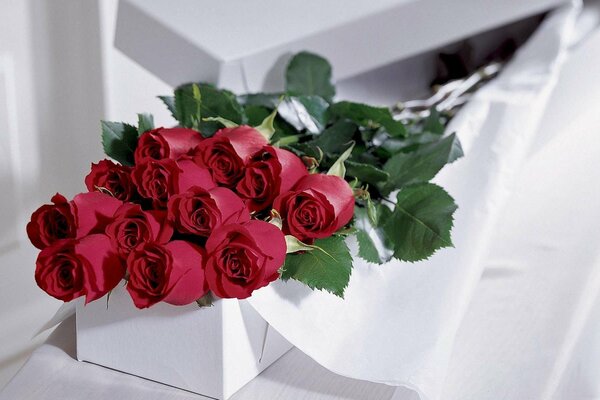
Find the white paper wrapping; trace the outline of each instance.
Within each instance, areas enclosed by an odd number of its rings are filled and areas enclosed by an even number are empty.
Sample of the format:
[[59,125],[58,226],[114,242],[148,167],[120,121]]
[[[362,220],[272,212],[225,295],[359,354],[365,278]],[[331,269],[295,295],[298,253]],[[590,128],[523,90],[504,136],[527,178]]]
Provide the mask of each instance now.
[[373,265],[357,258],[344,301],[324,292],[315,292],[296,282],[278,282],[255,293],[250,301],[257,311],[288,340],[323,366],[343,376],[406,387],[414,391],[423,399],[439,399],[458,328],[480,277],[483,266],[482,259],[490,244],[490,235],[534,140],[543,111],[566,55],[580,3],[574,3],[552,13],[499,77],[481,90],[453,121],[448,131],[457,131],[467,156],[444,169],[436,179],[459,203],[453,234],[455,248],[440,251],[428,261],[414,264],[393,261],[381,266]]

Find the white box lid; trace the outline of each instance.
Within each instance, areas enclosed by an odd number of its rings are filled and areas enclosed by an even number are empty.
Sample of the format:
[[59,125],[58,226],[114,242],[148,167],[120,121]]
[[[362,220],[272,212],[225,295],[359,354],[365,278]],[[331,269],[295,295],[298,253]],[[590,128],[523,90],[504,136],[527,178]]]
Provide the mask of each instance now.
[[399,60],[551,8],[566,0],[378,0],[374,1],[354,0],[334,1],[312,0],[292,1],[270,0],[238,0],[216,1],[182,0],[120,0],[116,39],[116,46],[147,69],[172,86],[191,81],[209,81],[234,90],[245,91],[276,90],[282,87],[284,66],[292,53],[303,50],[315,52],[328,58],[335,68],[335,79],[339,80],[360,74]]

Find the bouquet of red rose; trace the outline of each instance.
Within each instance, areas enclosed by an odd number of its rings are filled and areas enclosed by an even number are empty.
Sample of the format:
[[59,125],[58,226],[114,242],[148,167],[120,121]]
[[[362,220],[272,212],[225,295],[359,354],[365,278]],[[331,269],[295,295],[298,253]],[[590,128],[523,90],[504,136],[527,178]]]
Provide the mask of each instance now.
[[155,128],[151,115],[139,114],[138,127],[123,123],[102,122],[102,136],[106,154],[120,163],[105,159],[93,165],[84,182],[89,192],[76,195],[70,202],[60,194],[34,212],[26,229],[31,242],[41,250],[36,263],[36,283],[48,294],[65,302],[84,295],[86,302],[97,300],[111,291],[123,279],[136,307],[145,308],[162,301],[175,305],[210,302],[211,298],[244,298],[278,278],[300,280],[311,287],[342,296],[352,269],[352,258],[345,239],[354,235],[358,243],[358,256],[379,264],[393,257],[411,262],[426,258],[439,248],[451,245],[450,234],[455,203],[441,187],[427,182],[446,164],[463,155],[455,135],[442,135],[447,118],[433,111],[426,120],[395,121],[389,109],[348,102],[332,102],[331,68],[325,59],[308,53],[297,54],[288,65],[286,93],[239,95],[203,83],[178,86],[173,97],[161,97],[179,123],[175,128]]

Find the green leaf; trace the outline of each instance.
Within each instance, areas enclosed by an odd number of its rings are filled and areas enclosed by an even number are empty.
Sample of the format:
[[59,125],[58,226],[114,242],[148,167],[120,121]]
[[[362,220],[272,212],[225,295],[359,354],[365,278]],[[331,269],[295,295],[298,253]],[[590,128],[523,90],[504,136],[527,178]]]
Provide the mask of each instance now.
[[[367,261],[374,263],[381,264],[390,259],[392,253],[390,249],[385,247],[385,234],[381,228],[373,221],[369,209],[369,202],[366,207],[355,207],[355,221],[354,226],[356,229],[356,235],[359,248],[358,255]],[[386,254],[382,254],[375,244],[373,237],[376,236],[378,241],[381,241],[382,248],[381,250]],[[379,207],[383,207],[387,209],[387,207],[378,204]],[[378,207],[371,203],[372,208]]]
[[440,140],[440,135],[434,133],[426,132],[415,134],[411,134],[406,138],[401,139],[393,138],[388,138],[381,144],[381,148],[382,148],[393,154],[400,152],[407,152],[414,151],[418,145],[434,142]]
[[306,251],[321,250],[319,247],[301,242],[301,241],[292,235],[285,235],[286,247],[286,254],[294,253],[302,251]]
[[256,126],[262,123],[262,121],[271,113],[270,109],[264,106],[256,105],[245,105],[244,110],[247,117],[248,124],[251,126]]
[[298,280],[313,289],[325,290],[343,298],[344,291],[348,284],[351,273],[352,265],[352,258],[343,237],[334,235],[328,238],[315,240],[314,246],[319,247],[322,251],[315,250],[299,254],[289,254],[286,258],[281,277],[285,280],[292,279]]
[[272,137],[275,132],[274,121],[277,114],[277,109],[275,109],[266,117],[265,117],[261,124],[255,127],[257,131],[259,131],[263,137],[264,137],[269,141]]
[[374,166],[370,164],[360,163],[349,160],[347,160],[345,164],[346,166],[346,171],[347,175],[354,177],[358,179],[363,182],[368,183],[374,184],[387,181],[390,177],[389,173]]
[[193,128],[196,122],[199,129],[203,136],[208,137],[221,128],[221,123],[214,121],[203,121],[202,118],[215,117],[220,117],[241,125],[246,123],[246,118],[243,110],[236,98],[234,94],[226,90],[220,90],[209,84],[201,83],[197,84],[201,96],[200,101],[194,92],[194,84],[186,84],[179,87],[175,90],[175,96],[176,114],[181,125],[186,127]]
[[393,245],[394,257],[406,261],[417,261],[429,258],[437,249],[453,246],[450,234],[453,224],[453,215],[457,207],[452,197],[442,188],[434,184],[428,183],[406,187],[398,193],[396,207],[383,226],[386,236]]
[[119,122],[101,121],[102,135],[102,141],[105,154],[115,160],[126,166],[132,166],[134,162],[133,154],[137,145],[138,135],[138,131],[136,127],[125,123]]
[[236,123],[221,117],[209,117],[205,118],[202,118],[202,121],[207,122],[217,122],[224,126],[224,127],[231,128],[237,127],[240,126]]
[[384,166],[384,170],[389,173],[391,177],[382,188],[382,193],[387,194],[394,190],[411,184],[429,181],[438,173],[445,164],[452,162],[463,155],[463,152],[458,139],[454,133],[438,141],[427,144],[410,153],[397,153],[388,160]]
[[365,260],[372,263],[381,264],[382,262],[378,251],[372,239],[367,232],[359,228],[356,233],[357,240],[358,244],[358,255]]
[[327,173],[329,175],[334,175],[344,179],[346,172],[346,168],[344,163],[350,156],[355,145],[353,141],[349,148],[343,152],[330,168]]
[[173,96],[158,96],[158,97],[167,107],[173,117],[177,120],[179,120],[178,116],[177,115],[175,103],[175,97]]
[[301,157],[302,156],[306,156],[314,158],[319,161],[322,158],[323,154],[318,147],[311,145],[309,141],[308,143],[292,143],[284,147],[293,152],[297,155]]
[[346,120],[342,120],[335,123],[323,131],[318,137],[309,143],[320,148],[326,153],[335,154],[339,154],[341,150],[341,145],[347,144],[352,140],[357,128],[355,124]]
[[300,52],[291,59],[287,67],[286,74],[286,91],[292,95],[316,95],[326,99],[329,103],[335,94],[335,88],[331,82],[332,76],[332,68],[328,61],[324,58],[312,53],[304,52]]
[[435,107],[430,109],[430,115],[424,120],[423,125],[423,132],[429,132],[435,134],[442,135],[445,130],[445,125],[443,120],[439,113]]
[[404,137],[408,134],[406,128],[402,122],[394,120],[390,110],[384,107],[378,107],[357,103],[343,101],[335,104],[330,107],[330,115],[348,119],[361,126],[371,129],[375,129],[382,127],[393,137]]
[[208,292],[207,294],[200,298],[196,300],[197,305],[201,308],[214,306],[213,305],[215,299],[212,293]]
[[154,129],[154,120],[152,114],[146,113],[141,113],[139,114],[138,115],[138,134],[140,135],[147,131]]
[[198,92],[194,90],[194,86],[198,86],[195,84],[186,84],[175,89],[175,114],[177,119],[182,126],[189,128],[197,128],[202,115],[201,114],[201,95],[198,97]]
[[276,108],[280,102],[283,95],[283,93],[256,93],[252,94],[249,94],[238,96],[238,102],[246,106],[260,106],[272,109]]
[[326,125],[328,120],[328,112],[329,104],[322,98],[318,96],[293,96],[282,101],[278,108],[279,114],[284,120],[293,126],[299,131],[305,129],[312,133],[318,133],[322,131]]

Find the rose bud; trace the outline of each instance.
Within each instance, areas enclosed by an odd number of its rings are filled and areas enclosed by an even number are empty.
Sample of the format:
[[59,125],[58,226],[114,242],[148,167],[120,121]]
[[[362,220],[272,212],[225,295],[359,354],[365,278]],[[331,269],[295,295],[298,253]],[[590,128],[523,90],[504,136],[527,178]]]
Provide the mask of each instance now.
[[200,133],[194,130],[185,128],[172,128],[168,129],[162,128],[158,128],[145,132],[140,137],[134,155],[135,164],[137,164],[148,158],[159,160],[165,158],[176,159],[184,155],[190,154],[203,139]]
[[262,221],[252,220],[243,224],[236,224],[224,225],[216,229],[207,240],[206,247],[206,277],[210,290],[221,298],[236,298],[243,299],[249,297],[253,291],[267,285],[279,277],[278,269],[283,265],[286,254],[286,244],[284,234],[275,225]]
[[124,165],[117,164],[109,160],[101,160],[96,164],[92,164],[90,173],[85,177],[85,183],[87,188],[90,192],[107,190],[116,198],[122,201],[129,201],[136,196],[137,192],[132,180],[131,175],[132,168]]
[[204,254],[202,248],[185,241],[177,240],[164,245],[156,243],[145,243],[139,246],[131,252],[127,260],[127,268],[129,275],[127,289],[136,307],[141,309],[150,307],[158,302],[163,301],[175,305],[184,305],[189,304],[205,295],[208,290],[205,279],[203,265]]
[[125,270],[123,265],[117,255],[112,249],[110,241],[106,235],[100,234],[93,234],[78,240],[70,239],[61,240],[41,251],[36,262],[35,278],[39,287],[51,296],[66,302],[70,301],[81,296],[86,296],[86,304],[103,296],[115,287],[124,276]]
[[96,192],[78,194],[70,203],[64,196],[57,193],[51,200],[54,204],[47,204],[40,207],[32,214],[31,219],[26,228],[29,239],[35,247],[42,249],[59,240],[70,238],[74,239],[83,237],[91,233],[98,233],[103,232],[105,227],[111,220],[114,213],[121,205],[121,201],[102,193]]
[[250,220],[250,214],[245,204],[235,193],[228,189],[220,187],[216,187],[209,190],[199,187],[192,187],[187,191],[171,197],[168,203],[168,219],[173,222],[177,231],[186,234],[191,234],[204,237],[208,237],[212,231],[220,225],[245,222]]
[[128,203],[121,206],[115,213],[113,222],[106,227],[106,233],[110,240],[113,247],[122,258],[126,258],[133,249],[139,245],[146,242],[156,242],[162,244],[167,243],[171,238],[173,234],[173,229],[171,225],[167,220],[167,215],[165,211],[155,210],[143,211],[140,205]]
[[258,152],[253,155],[246,167],[243,178],[237,184],[236,191],[241,197],[245,199],[250,211],[261,211],[270,207],[274,199],[281,193],[289,191],[303,176],[307,175],[307,170],[301,159],[294,154],[288,151],[270,146],[266,146]]
[[282,194],[275,199],[273,208],[279,212],[283,221],[283,230],[286,234],[290,234],[302,241],[312,243],[314,239],[329,237],[350,221],[354,212],[354,198],[353,191],[345,180],[337,176],[321,174],[312,174],[304,177],[294,186],[293,190]]
[[218,131],[210,138],[204,140],[198,145],[197,150],[199,154],[196,158],[198,163],[208,168],[211,172],[214,180],[218,185],[233,188],[243,175],[245,165],[252,155],[268,144],[267,140],[260,132],[253,128],[248,126],[240,126],[232,128],[225,128]]
[[211,188],[215,186],[210,174],[205,168],[199,166],[189,159],[183,159],[177,162],[170,159],[155,160],[151,159],[146,159],[134,167],[132,177],[140,195],[145,198],[152,200],[154,208],[165,208],[168,200],[170,196],[182,192],[195,185],[208,188]]

